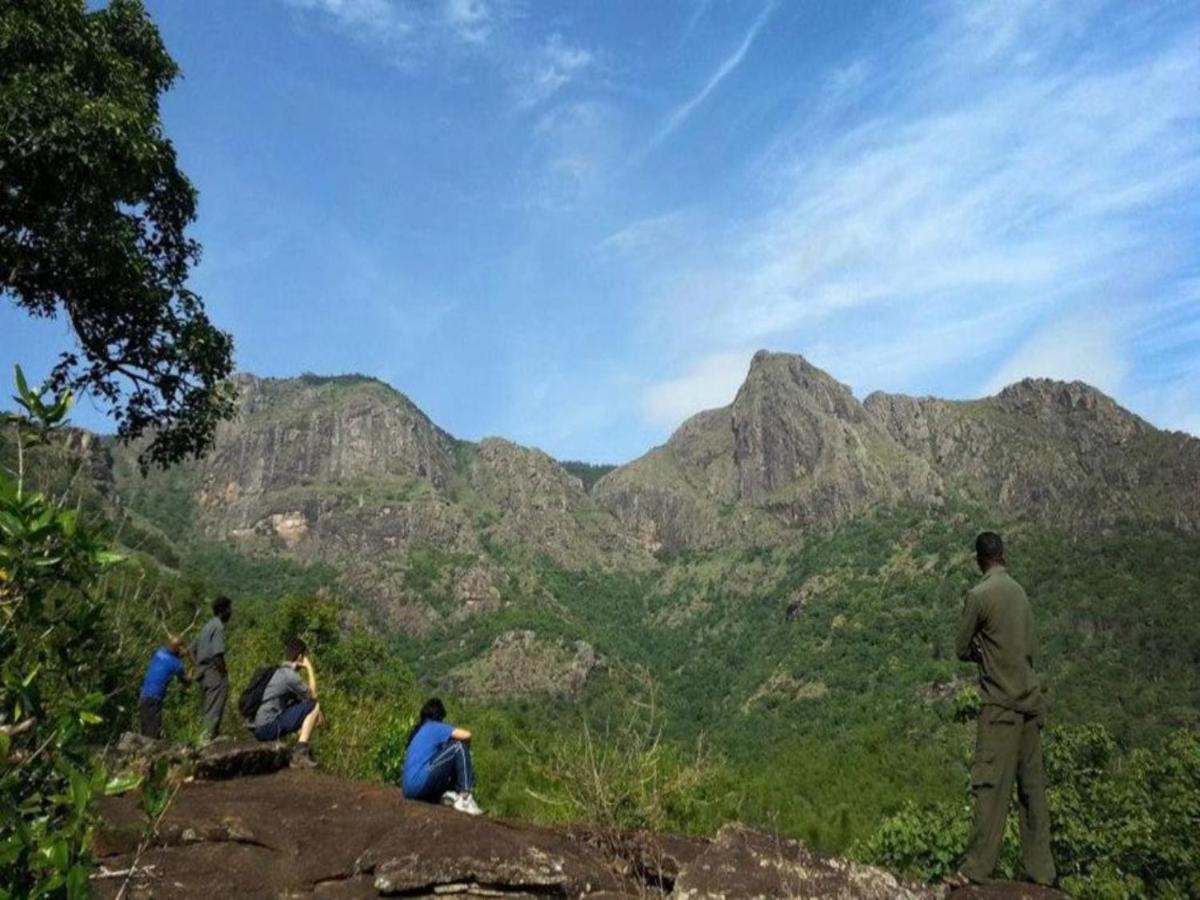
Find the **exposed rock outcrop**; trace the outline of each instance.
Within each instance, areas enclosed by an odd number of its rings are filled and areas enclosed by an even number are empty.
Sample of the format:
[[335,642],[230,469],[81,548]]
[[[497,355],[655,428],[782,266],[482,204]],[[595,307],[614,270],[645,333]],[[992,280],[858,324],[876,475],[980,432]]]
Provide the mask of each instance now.
[[[399,790],[382,784],[352,782],[317,773],[291,770],[258,777],[184,784],[150,836],[134,795],[103,799],[97,849],[101,869],[92,883],[98,896],[197,898],[335,898],[468,896],[582,898],[668,896],[691,900],[749,900],[753,898],[842,898],[852,900],[923,900],[944,896],[944,890],[910,882],[878,868],[818,853],[800,843],[737,825],[726,826],[712,841],[638,833],[600,839],[586,829],[562,830],[463,815],[448,808],[403,800]],[[999,897],[1051,900],[1062,895],[1036,888],[1012,885],[995,888],[973,888],[954,894],[966,900]]]
[[491,699],[537,695],[568,697],[578,695],[598,661],[593,646],[584,641],[567,642],[539,637],[531,630],[517,630],[499,635],[485,654],[451,673],[446,685],[475,699]]
[[1028,379],[1003,389],[997,396],[976,401],[958,402],[875,393],[865,400],[866,409],[904,449],[925,459],[946,481],[989,506],[1069,527],[1103,527],[1121,520],[1152,521],[1192,531],[1200,528],[1200,440],[1181,434],[1158,431],[1088,384]]

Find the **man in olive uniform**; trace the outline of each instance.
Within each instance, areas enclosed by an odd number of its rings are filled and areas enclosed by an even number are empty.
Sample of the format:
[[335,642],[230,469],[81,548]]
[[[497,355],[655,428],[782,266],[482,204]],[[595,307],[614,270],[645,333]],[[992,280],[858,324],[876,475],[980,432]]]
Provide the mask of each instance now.
[[978,663],[982,704],[978,722],[976,748],[970,776],[974,801],[974,821],[964,860],[952,883],[983,882],[989,879],[998,860],[1015,780],[1019,807],[1023,862],[1028,878],[1040,884],[1053,884],[1057,876],[1050,848],[1049,820],[1041,743],[1046,707],[1034,665],[1038,651],[1031,606],[1023,588],[1008,574],[1002,537],[987,531],[976,539],[976,557],[984,579],[967,593],[956,639],[956,653],[961,660]]
[[202,716],[204,727],[204,736],[210,741],[219,735],[224,709],[229,695],[229,679],[225,657],[225,626],[231,618],[232,602],[228,597],[220,596],[212,604],[213,617],[204,625],[190,648],[195,664],[195,677],[202,690]]

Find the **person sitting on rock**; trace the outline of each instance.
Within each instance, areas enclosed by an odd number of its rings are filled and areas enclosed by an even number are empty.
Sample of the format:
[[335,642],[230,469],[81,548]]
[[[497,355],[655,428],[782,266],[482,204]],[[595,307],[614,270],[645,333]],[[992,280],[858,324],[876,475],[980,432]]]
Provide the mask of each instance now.
[[138,708],[142,735],[157,740],[162,736],[162,710],[167,690],[172,679],[177,678],[186,684],[188,677],[182,657],[184,653],[184,644],[179,638],[171,636],[165,645],[156,650],[147,667],[142,686]]
[[[307,645],[298,637],[292,637],[285,644],[285,661],[273,674],[263,690],[262,699],[252,723],[252,733],[258,741],[274,741],[299,731],[299,740],[292,757],[292,765],[299,767],[312,767],[316,765],[310,750],[310,737],[320,718],[315,669],[307,654]],[[298,674],[302,669],[305,673],[307,683]]]
[[425,703],[420,712],[420,718],[409,733],[403,768],[402,789],[405,797],[409,799],[452,805],[456,810],[472,815],[478,815],[482,812],[472,796],[473,776],[469,744],[472,732],[445,723],[446,710],[440,699],[432,698]]

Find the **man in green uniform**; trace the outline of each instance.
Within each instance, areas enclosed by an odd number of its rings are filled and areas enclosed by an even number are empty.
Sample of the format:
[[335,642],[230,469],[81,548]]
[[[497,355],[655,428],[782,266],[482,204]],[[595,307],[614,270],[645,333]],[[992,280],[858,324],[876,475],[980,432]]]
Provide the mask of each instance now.
[[230,598],[222,596],[217,598],[212,605],[213,617],[203,627],[190,648],[195,665],[195,678],[202,690],[202,716],[205,739],[214,740],[219,734],[224,710],[229,695],[229,679],[225,656],[225,626],[231,618],[232,604]]
[[965,857],[953,883],[983,882],[989,879],[998,860],[1015,780],[1019,807],[1023,862],[1028,878],[1040,884],[1053,884],[1057,876],[1050,848],[1049,820],[1040,733],[1046,716],[1045,702],[1034,666],[1038,651],[1031,606],[1023,588],[1008,574],[1003,541],[997,533],[985,532],[976,539],[976,560],[985,577],[967,594],[956,638],[956,653],[961,660],[978,663],[982,701],[971,780],[974,803],[974,821]]

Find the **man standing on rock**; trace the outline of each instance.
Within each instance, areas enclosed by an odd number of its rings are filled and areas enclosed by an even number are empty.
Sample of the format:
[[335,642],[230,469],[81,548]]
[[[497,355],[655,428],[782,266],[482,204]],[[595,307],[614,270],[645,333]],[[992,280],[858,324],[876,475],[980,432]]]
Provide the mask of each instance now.
[[195,675],[202,692],[202,716],[205,740],[213,740],[219,735],[223,715],[229,692],[229,678],[226,662],[225,626],[232,616],[232,600],[225,596],[219,596],[212,604],[213,617],[204,625],[190,648],[196,666]]
[[976,558],[984,579],[967,594],[956,638],[956,653],[960,660],[978,663],[982,699],[971,778],[975,818],[961,870],[946,881],[954,886],[988,881],[998,860],[1015,780],[1019,805],[1023,865],[1030,880],[1050,886],[1057,877],[1050,845],[1049,819],[1041,743],[1046,707],[1034,665],[1038,650],[1031,606],[1023,588],[1008,574],[1003,541],[997,533],[985,532],[976,539]]

